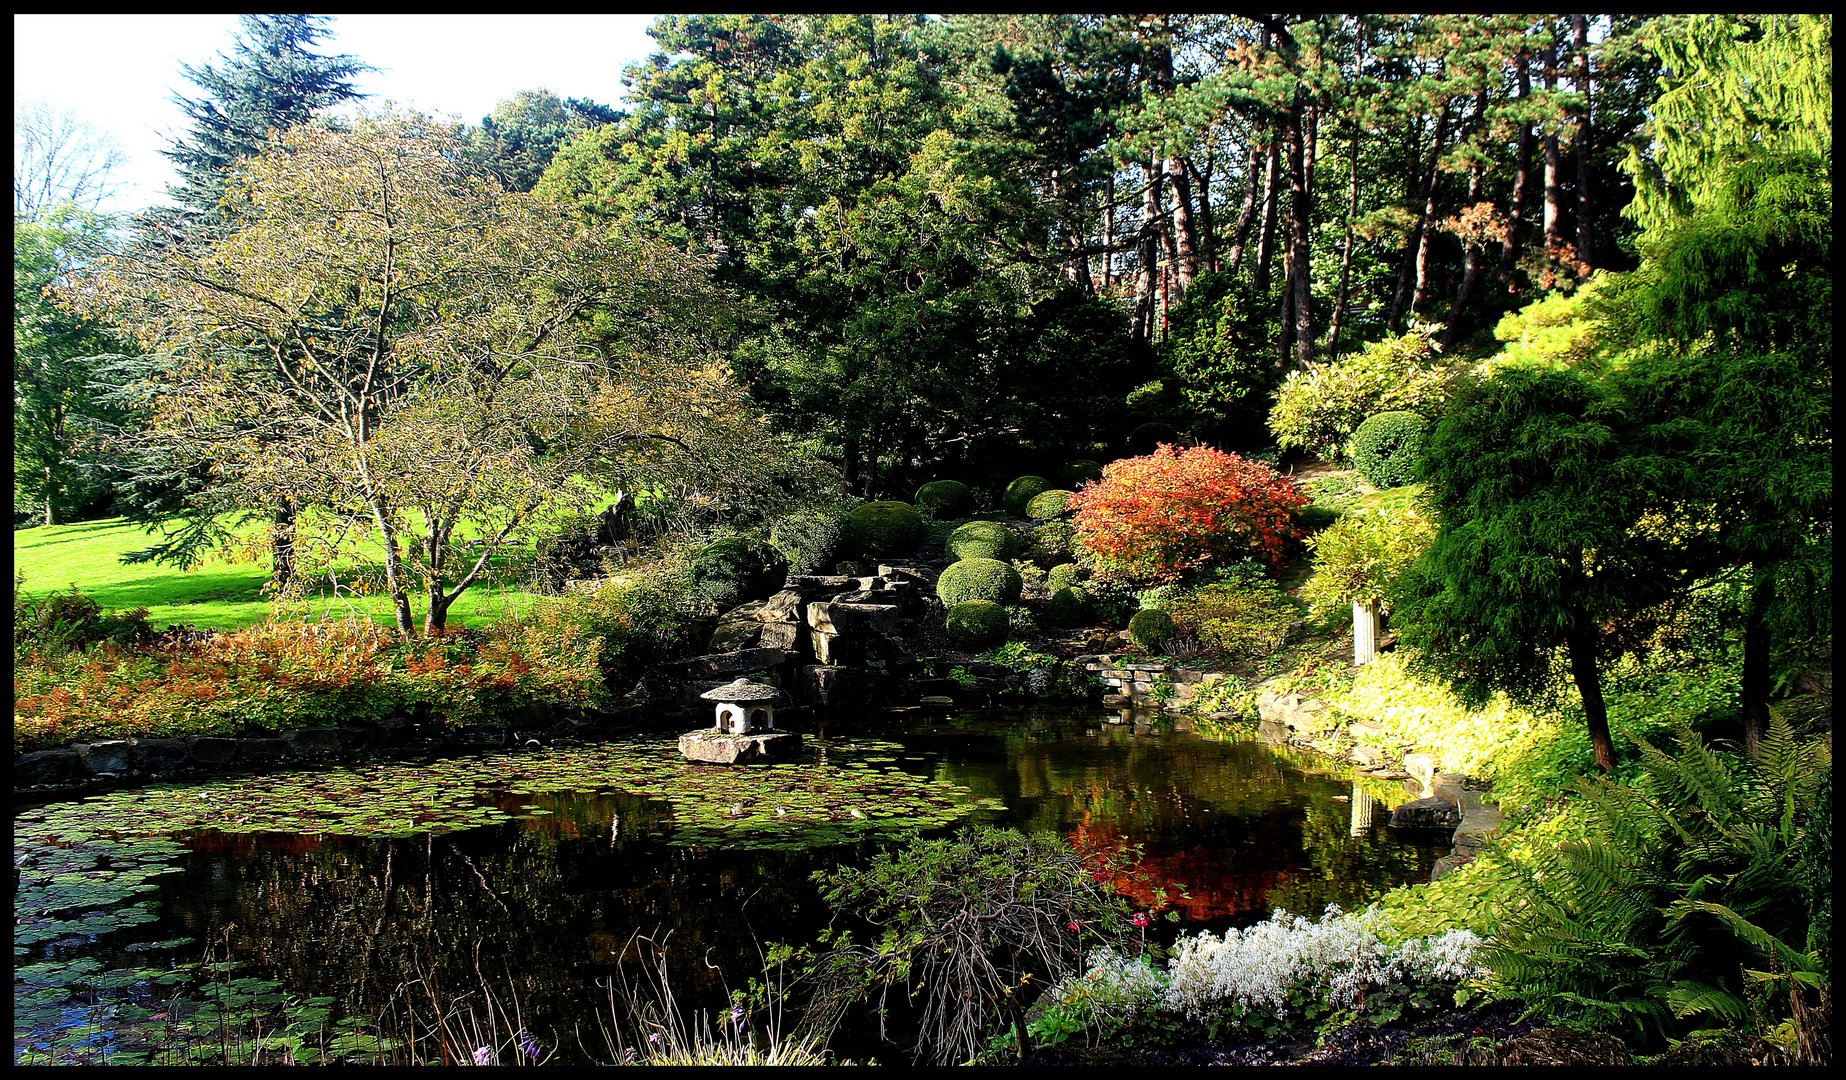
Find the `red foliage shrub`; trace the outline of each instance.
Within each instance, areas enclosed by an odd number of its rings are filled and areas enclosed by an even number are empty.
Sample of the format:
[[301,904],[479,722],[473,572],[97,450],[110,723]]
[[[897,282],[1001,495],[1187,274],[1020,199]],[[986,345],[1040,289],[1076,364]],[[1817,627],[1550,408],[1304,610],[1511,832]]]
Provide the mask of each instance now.
[[1289,543],[1299,533],[1288,512],[1309,501],[1294,483],[1267,465],[1207,447],[1179,449],[1162,443],[1151,455],[1114,461],[1104,469],[1101,480],[1085,486],[1070,501],[1077,538],[1098,576],[1132,582],[1171,582],[1209,562],[1226,562],[1249,556],[1279,564]]

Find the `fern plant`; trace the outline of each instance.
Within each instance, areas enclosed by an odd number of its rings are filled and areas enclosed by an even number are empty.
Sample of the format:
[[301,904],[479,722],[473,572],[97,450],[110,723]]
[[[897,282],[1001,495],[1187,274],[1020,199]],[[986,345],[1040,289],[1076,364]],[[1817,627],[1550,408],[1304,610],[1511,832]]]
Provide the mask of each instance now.
[[1487,960],[1507,993],[1561,1019],[1630,1032],[1655,1044],[1699,1028],[1725,1027],[1791,1043],[1797,1034],[1788,1023],[1804,998],[1824,1000],[1828,987],[1828,951],[1812,931],[1827,876],[1811,864],[1831,854],[1812,842],[1821,790],[1831,764],[1827,741],[1799,737],[1777,717],[1757,759],[1742,758],[1703,743],[1691,730],[1682,731],[1673,755],[1642,742],[1640,776],[1627,783],[1600,778],[1578,782],[1585,835],[1521,862],[1524,902],[1504,913]]

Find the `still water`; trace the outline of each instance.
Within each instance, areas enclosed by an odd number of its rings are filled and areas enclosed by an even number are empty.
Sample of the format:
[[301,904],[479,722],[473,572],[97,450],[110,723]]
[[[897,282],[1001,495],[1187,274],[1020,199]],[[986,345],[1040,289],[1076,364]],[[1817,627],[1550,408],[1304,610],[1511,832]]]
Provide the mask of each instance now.
[[[604,983],[634,960],[636,935],[666,945],[675,989],[686,1001],[715,1001],[749,981],[770,943],[810,944],[830,920],[811,874],[855,863],[914,830],[936,835],[969,824],[999,824],[1088,845],[1139,844],[1144,860],[1125,891],[1140,909],[1168,903],[1180,921],[1160,923],[1166,933],[1251,924],[1279,908],[1312,915],[1335,903],[1350,910],[1396,885],[1425,879],[1446,848],[1390,833],[1382,805],[1354,785],[1350,769],[1251,740],[1218,739],[1085,711],[1011,709],[878,717],[807,732],[803,763],[770,768],[686,765],[660,735],[575,748],[168,787],[19,810],[15,818],[15,1062],[115,1060],[175,1038],[206,958],[257,996],[262,986],[335,1017],[412,1016],[412,1000],[494,999],[558,1061],[611,1060],[600,1026],[610,1007]],[[908,1061],[863,1022],[842,1035],[852,1057]]]

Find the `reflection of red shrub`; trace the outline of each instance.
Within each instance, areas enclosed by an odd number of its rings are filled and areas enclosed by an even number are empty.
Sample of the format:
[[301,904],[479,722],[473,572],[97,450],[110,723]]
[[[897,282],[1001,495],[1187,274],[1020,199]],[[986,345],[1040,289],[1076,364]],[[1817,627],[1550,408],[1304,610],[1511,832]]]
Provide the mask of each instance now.
[[1080,825],[1068,835],[1074,849],[1091,856],[1112,888],[1136,907],[1157,914],[1171,908],[1184,920],[1195,923],[1265,913],[1270,892],[1288,878],[1285,870],[1266,863],[1248,866],[1226,865],[1215,853],[1190,847],[1165,853],[1149,853],[1130,843],[1109,827]]
[[1100,576],[1131,581],[1170,581],[1211,561],[1228,562],[1248,555],[1279,564],[1288,542],[1299,534],[1288,511],[1309,501],[1293,482],[1267,465],[1207,447],[1179,449],[1163,444],[1151,455],[1115,461],[1104,469],[1102,480],[1085,486],[1070,501],[1077,538]]

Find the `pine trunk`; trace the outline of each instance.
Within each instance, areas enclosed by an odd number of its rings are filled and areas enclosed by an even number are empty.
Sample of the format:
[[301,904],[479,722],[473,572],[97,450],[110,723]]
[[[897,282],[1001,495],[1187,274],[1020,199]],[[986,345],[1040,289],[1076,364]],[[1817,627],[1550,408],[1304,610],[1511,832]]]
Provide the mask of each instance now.
[[1576,166],[1576,255],[1586,272],[1592,262],[1593,241],[1591,213],[1591,151],[1593,143],[1591,100],[1592,79],[1590,67],[1587,15],[1571,15],[1573,49],[1576,68],[1576,83],[1583,103],[1577,110],[1572,143]]
[[1597,768],[1605,773],[1613,771],[1615,764],[1615,753],[1596,659],[1597,631],[1587,620],[1581,620],[1578,626],[1566,635],[1566,648],[1573,677],[1582,700],[1587,731],[1592,747]]

